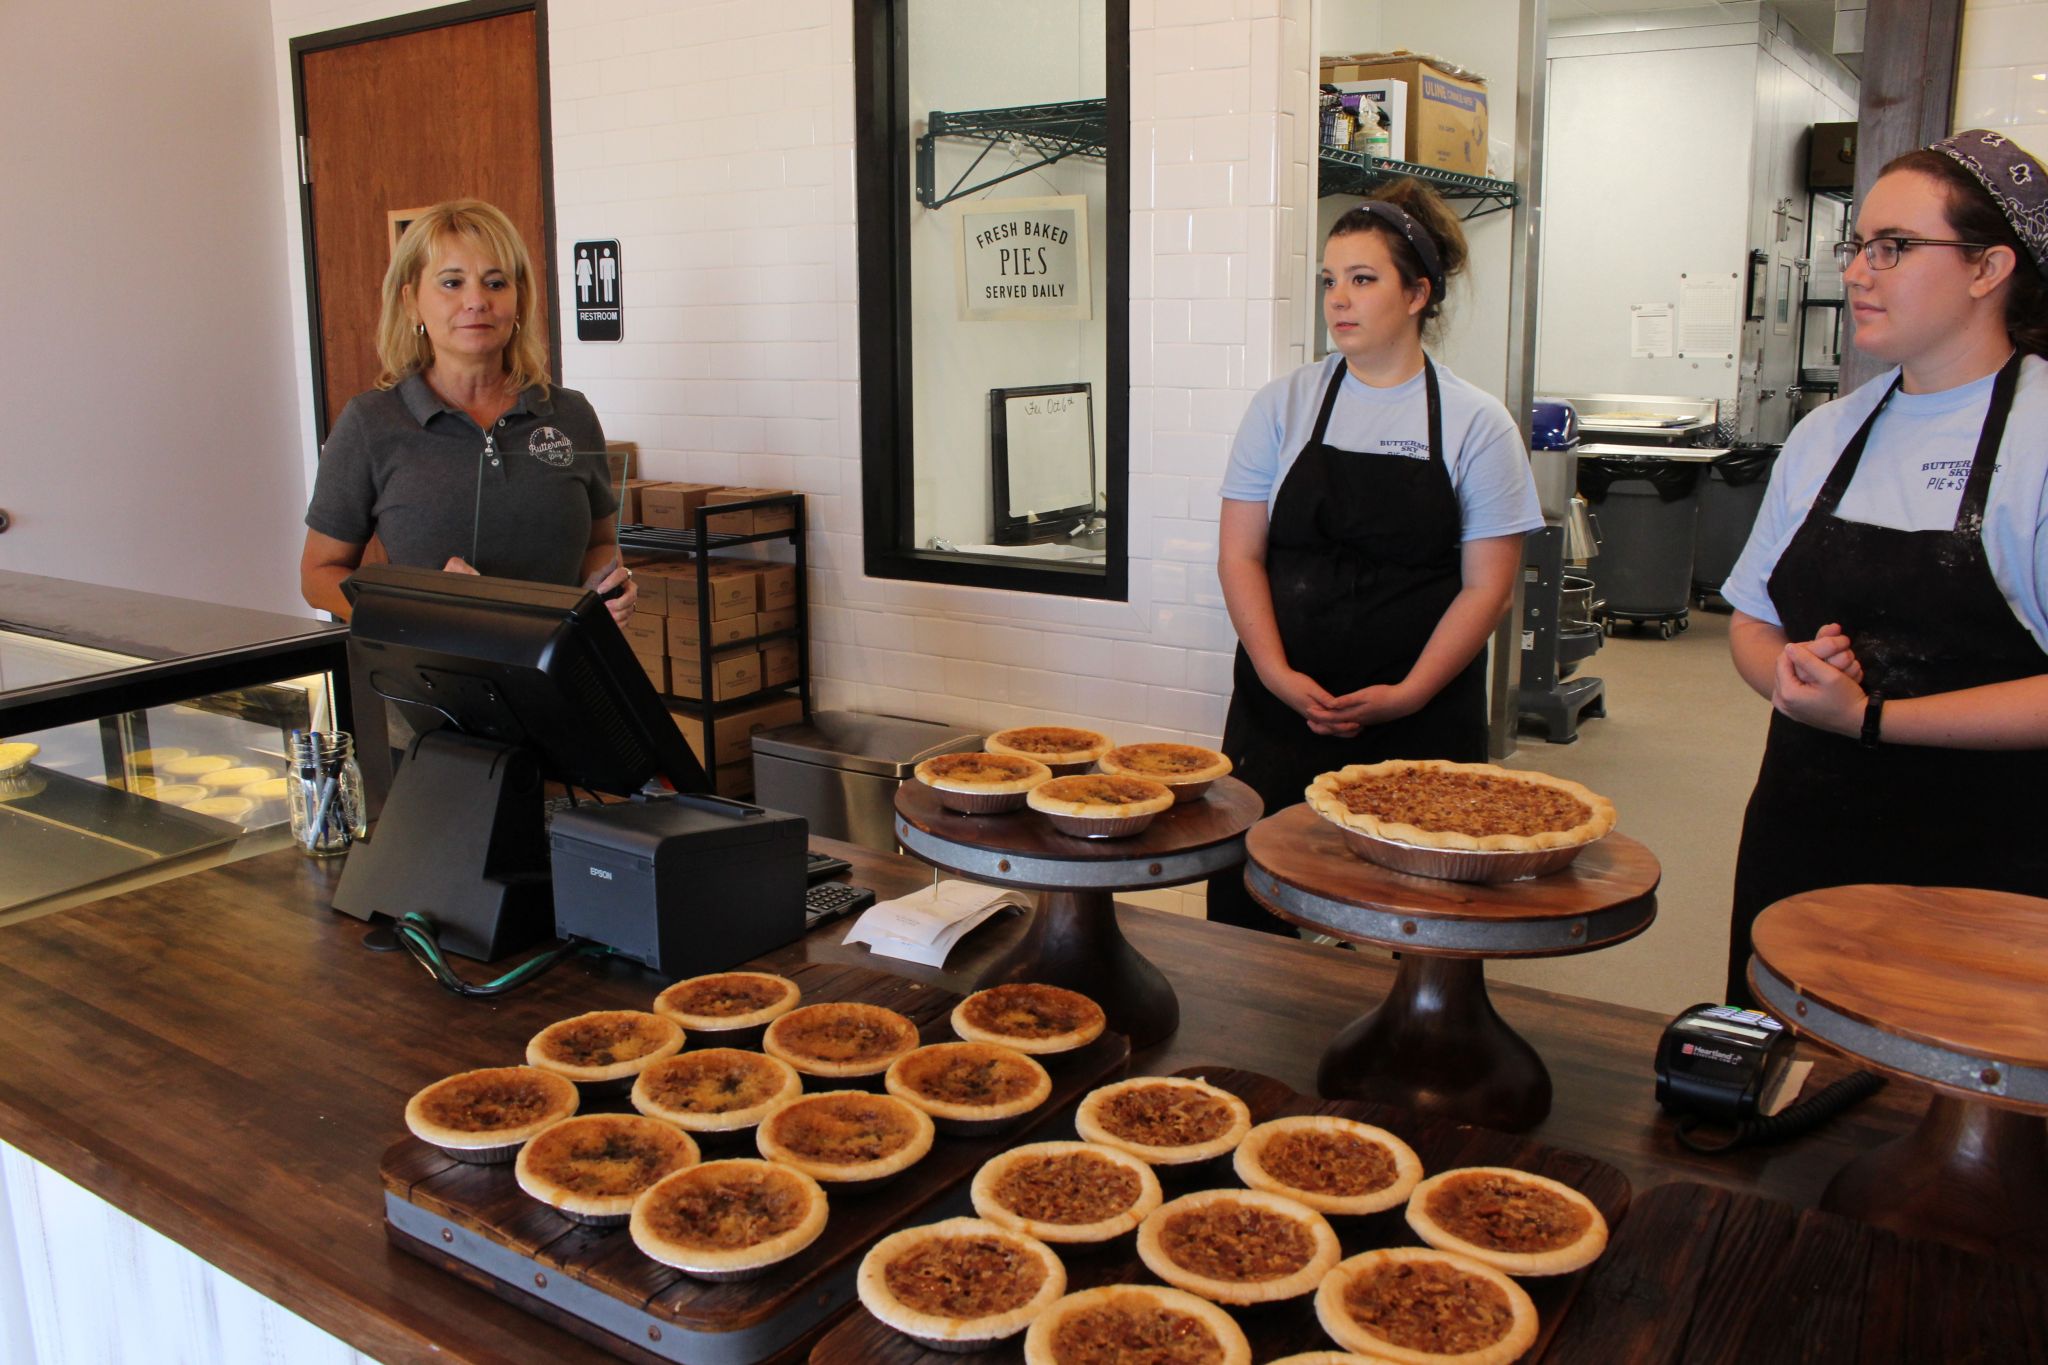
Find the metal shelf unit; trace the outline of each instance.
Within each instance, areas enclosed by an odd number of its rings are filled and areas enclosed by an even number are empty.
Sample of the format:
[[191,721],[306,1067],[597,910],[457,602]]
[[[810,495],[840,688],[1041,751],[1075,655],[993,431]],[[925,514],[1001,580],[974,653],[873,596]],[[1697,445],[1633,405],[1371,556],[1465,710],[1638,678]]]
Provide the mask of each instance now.
[[[916,148],[916,199],[929,210],[981,192],[1003,182],[1075,156],[1101,161],[1107,149],[1107,101],[1096,99],[971,111],[931,111]],[[1447,198],[1473,202],[1463,216],[1468,219],[1512,208],[1520,201],[1516,185],[1508,182],[1324,146],[1321,150],[1321,195],[1364,195],[1386,180],[1408,177],[1425,182]],[[940,190],[936,183],[936,144],[939,138],[980,145],[980,152],[950,187]],[[974,179],[991,152],[1005,147],[1024,163]]]

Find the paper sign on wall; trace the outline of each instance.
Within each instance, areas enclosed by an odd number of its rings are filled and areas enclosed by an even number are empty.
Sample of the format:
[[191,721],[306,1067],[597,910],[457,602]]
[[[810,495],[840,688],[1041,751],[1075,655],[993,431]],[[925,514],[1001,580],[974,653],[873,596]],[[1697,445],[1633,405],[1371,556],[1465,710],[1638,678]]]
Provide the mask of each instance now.
[[1091,314],[1087,197],[1075,195],[979,201],[959,213],[958,270],[961,320],[1087,320]]
[[1674,353],[1672,310],[1668,304],[1650,305],[1630,305],[1630,354],[1632,358],[1671,358]]
[[1681,274],[1679,282],[1679,319],[1677,345],[1679,356],[1688,358],[1734,359],[1740,304],[1737,287],[1738,276],[1703,272]]

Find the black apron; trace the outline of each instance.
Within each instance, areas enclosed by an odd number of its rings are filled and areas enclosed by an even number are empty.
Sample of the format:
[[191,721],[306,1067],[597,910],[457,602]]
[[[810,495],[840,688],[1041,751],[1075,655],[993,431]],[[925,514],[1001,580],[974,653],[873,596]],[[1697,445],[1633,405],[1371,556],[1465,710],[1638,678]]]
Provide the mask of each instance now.
[[[2041,834],[2042,793],[2048,790],[2048,750],[1969,750],[1918,746],[1864,746],[1859,739],[1826,733],[1774,712],[1757,784],[1746,811],[1735,877],[1727,999],[1751,1003],[1746,977],[1754,920],[1770,903],[1808,890],[1857,883],[1972,887],[2048,896],[2048,841]],[[1897,380],[1846,447],[1767,583],[1789,641],[1807,641],[1829,622],[1840,622],[1864,670],[1863,687],[1893,700],[1948,692],[2048,673],[2048,656],[2013,612],[1992,574],[1980,532],[1998,453],[2023,359],[2017,353],[1999,373],[1952,529],[1909,531],[1843,520],[1834,514]]]
[[[1335,696],[1404,679],[1461,588],[1462,517],[1444,454],[1439,386],[1434,364],[1424,357],[1429,457],[1343,451],[1325,443],[1325,433],[1348,367],[1336,365],[1311,434],[1293,463],[1272,506],[1266,560],[1273,610],[1288,663]],[[1364,728],[1351,739],[1313,734],[1305,719],[1266,689],[1240,644],[1222,744],[1237,777],[1258,792],[1269,813],[1299,802],[1314,776],[1348,764],[1423,757],[1475,762],[1486,760],[1485,651],[1421,709],[1408,717]],[[1210,879],[1208,918],[1274,932],[1291,932],[1249,898],[1237,869]]]

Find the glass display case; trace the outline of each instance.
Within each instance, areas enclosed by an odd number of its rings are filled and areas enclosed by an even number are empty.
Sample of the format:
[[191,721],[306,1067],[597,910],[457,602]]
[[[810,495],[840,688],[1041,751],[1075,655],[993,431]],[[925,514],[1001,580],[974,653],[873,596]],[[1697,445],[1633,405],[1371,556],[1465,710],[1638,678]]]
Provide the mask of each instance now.
[[0,571],[0,915],[148,877],[280,845],[288,818],[284,783],[286,738],[293,729],[352,729],[344,625]]

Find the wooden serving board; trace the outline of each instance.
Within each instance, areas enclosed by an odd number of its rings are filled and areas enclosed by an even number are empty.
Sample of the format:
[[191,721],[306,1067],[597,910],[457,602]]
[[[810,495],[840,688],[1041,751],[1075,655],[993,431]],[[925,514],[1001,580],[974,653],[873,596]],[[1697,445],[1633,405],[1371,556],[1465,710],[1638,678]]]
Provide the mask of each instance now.
[[1910,1240],[1844,1217],[1690,1182],[1660,1186],[1637,1199],[1606,1254],[1588,1273],[1577,1303],[1542,1359],[1543,1365],[1666,1365],[1775,1365],[1875,1365],[1879,1362],[1933,1362],[2011,1365],[2048,1360],[2048,1267],[1982,1258],[1942,1244]]
[[[1408,1111],[1366,1102],[1319,1100],[1257,1073],[1226,1068],[1189,1067],[1177,1074],[1201,1077],[1244,1098],[1256,1123],[1290,1114],[1337,1114],[1383,1127],[1414,1146],[1428,1175],[1454,1167],[1501,1164],[1545,1175],[1585,1192],[1614,1227],[1630,1204],[1630,1183],[1621,1172],[1603,1162],[1510,1134],[1416,1116]],[[1022,1360],[1021,1335],[998,1348],[971,1354],[933,1352],[885,1326],[860,1306],[821,1338],[811,1356],[812,1365],[945,1365],[946,1361],[1012,1365]],[[1304,1351],[1338,1349],[1316,1322],[1312,1294],[1283,1304],[1232,1312],[1251,1340],[1255,1360],[1269,1360]],[[1116,1283],[1162,1283],[1139,1261],[1129,1235],[1103,1250],[1074,1252],[1059,1248],[1072,1291]],[[1398,1208],[1371,1217],[1334,1219],[1345,1257],[1379,1247],[1420,1245]],[[1568,1311],[1589,1271],[1522,1282],[1537,1306],[1542,1325],[1538,1341],[1523,1360],[1536,1361]],[[1241,1186],[1227,1166],[1209,1179],[1190,1185],[1167,1180],[1165,1192],[1169,1200],[1197,1188]],[[1072,1137],[1071,1111],[1057,1127],[1049,1123],[1038,1138]],[[1614,1354],[1608,1362],[1630,1359]]]
[[[965,1181],[995,1152],[1035,1137],[1034,1130],[1069,1110],[1082,1094],[1123,1071],[1130,1050],[1122,1035],[1106,1034],[1084,1050],[1042,1058],[1053,1081],[1052,1098],[1017,1128],[988,1139],[938,1136],[929,1155],[898,1177],[869,1191],[850,1193],[826,1187],[831,1214],[820,1240],[763,1279],[723,1283],[700,1282],[639,1253],[625,1228],[595,1229],[574,1222],[519,1190],[511,1165],[468,1166],[409,1136],[391,1146],[381,1162],[388,1232],[394,1245],[439,1264],[461,1261],[466,1278],[486,1277],[553,1319],[623,1353],[702,1365],[748,1365],[770,1358],[852,1302],[854,1273],[865,1249],[894,1228],[967,1211]],[[802,989],[804,1003],[854,999],[893,1008],[915,1020],[926,1043],[952,1040],[949,1016],[960,995],[863,967],[807,963],[786,972]],[[708,1146],[705,1157],[755,1154],[750,1141],[735,1147]],[[624,1099],[588,1105],[583,1112],[629,1111]]]

